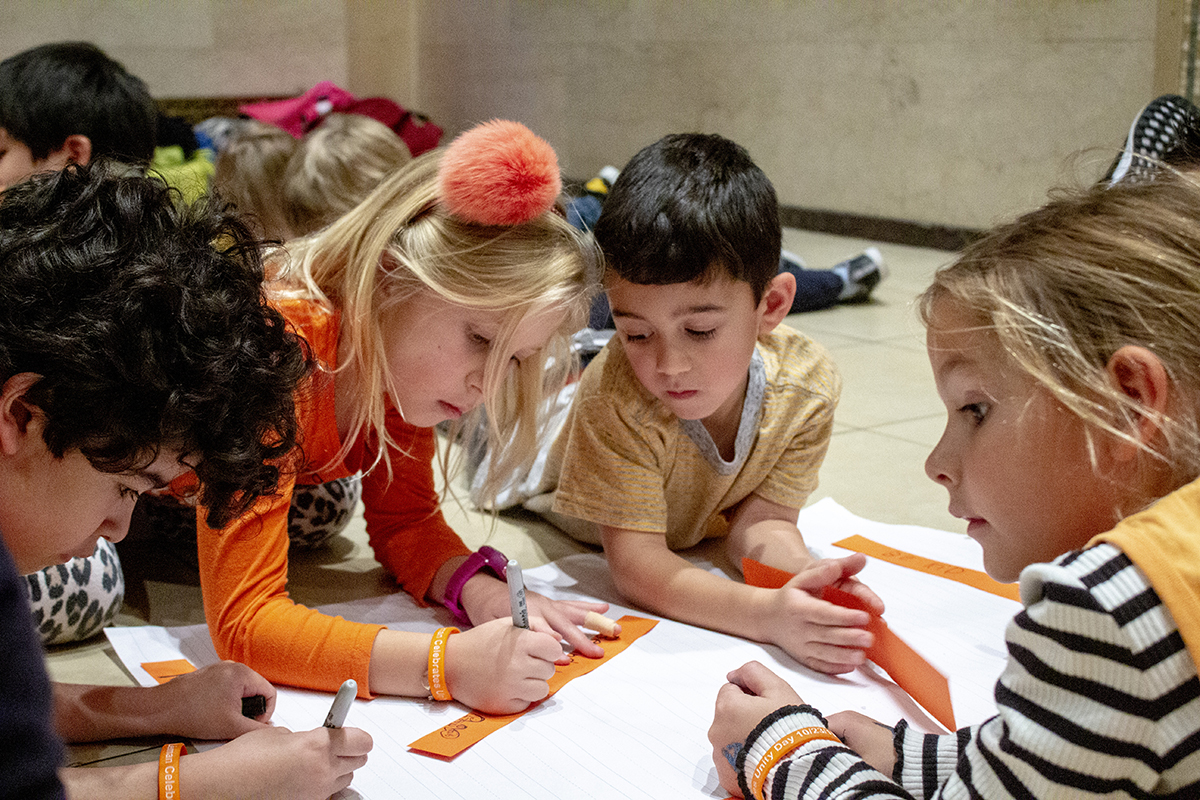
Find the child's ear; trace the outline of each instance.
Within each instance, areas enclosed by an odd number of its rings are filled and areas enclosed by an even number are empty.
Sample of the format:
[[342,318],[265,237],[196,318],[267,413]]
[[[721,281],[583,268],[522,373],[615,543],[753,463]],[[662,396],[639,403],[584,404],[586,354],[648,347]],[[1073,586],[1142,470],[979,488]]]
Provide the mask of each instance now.
[[54,169],[61,169],[72,163],[84,166],[90,163],[92,152],[92,144],[88,136],[81,134],[72,134],[67,137],[59,148],[49,154],[45,160],[47,167]]
[[796,290],[795,276],[787,272],[783,272],[776,275],[768,284],[759,303],[758,311],[760,315],[758,335],[762,336],[771,332],[789,314]]
[[34,417],[34,408],[26,398],[26,393],[42,377],[34,373],[20,373],[7,379],[0,388],[0,454],[11,455],[17,453],[23,440],[30,432],[30,424]]
[[[1149,349],[1134,345],[1126,345],[1119,348],[1109,359],[1106,369],[1114,386],[1143,409],[1135,423],[1135,429],[1129,432],[1144,442],[1150,442],[1158,432],[1159,425],[1157,421],[1167,410],[1169,404],[1171,384],[1165,368],[1159,358]],[[1132,444],[1126,443],[1132,455],[1136,449]]]

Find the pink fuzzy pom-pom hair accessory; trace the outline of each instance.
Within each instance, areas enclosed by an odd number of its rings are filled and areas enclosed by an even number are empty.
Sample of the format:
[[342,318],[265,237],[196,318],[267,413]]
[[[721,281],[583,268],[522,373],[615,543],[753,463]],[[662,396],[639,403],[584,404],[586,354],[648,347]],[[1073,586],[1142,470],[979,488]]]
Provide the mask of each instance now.
[[444,153],[439,170],[441,195],[446,208],[454,215],[469,222],[485,225],[517,225],[531,220],[552,208],[561,190],[561,179],[555,153],[549,144],[519,122],[494,120],[474,127],[455,138]]

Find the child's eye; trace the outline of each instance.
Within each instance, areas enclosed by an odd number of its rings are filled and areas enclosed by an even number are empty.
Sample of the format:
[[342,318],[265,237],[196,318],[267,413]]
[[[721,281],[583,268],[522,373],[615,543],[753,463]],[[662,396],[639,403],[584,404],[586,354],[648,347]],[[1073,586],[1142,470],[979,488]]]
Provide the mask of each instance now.
[[705,330],[702,331],[690,329],[686,329],[687,334],[693,338],[700,339],[708,339],[714,337],[716,334],[716,328]]
[[492,340],[474,331],[469,331],[469,337],[473,344],[483,347],[489,347]]
[[646,340],[648,337],[644,334],[640,334],[624,333],[623,335],[625,342],[638,342]]
[[971,403],[965,405],[960,408],[960,412],[965,413],[973,417],[975,424],[979,424],[983,422],[990,408],[990,404],[983,402]]

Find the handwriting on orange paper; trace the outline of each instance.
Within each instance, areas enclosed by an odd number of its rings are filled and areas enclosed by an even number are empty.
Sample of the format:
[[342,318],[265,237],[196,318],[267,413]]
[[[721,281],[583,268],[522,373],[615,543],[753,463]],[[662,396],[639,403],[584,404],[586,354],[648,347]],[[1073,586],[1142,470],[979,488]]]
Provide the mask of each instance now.
[[854,535],[833,543],[833,545],[874,557],[887,562],[928,574],[946,578],[998,596],[1020,601],[1018,584],[1006,584],[998,582],[983,572],[941,562],[880,544],[864,537]]

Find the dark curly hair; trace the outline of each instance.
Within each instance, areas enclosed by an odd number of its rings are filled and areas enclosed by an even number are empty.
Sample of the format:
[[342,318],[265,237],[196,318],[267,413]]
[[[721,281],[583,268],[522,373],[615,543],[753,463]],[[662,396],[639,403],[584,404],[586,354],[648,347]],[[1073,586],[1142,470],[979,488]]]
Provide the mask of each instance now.
[[711,279],[722,274],[750,284],[756,304],[778,271],[782,234],[776,191],[770,181],[742,146],[716,134],[671,134],[642,149],[626,164],[608,194],[593,234],[604,252],[606,267],[625,280],[640,285],[663,285]]
[[6,190],[0,198],[0,382],[23,372],[41,376],[25,397],[46,415],[44,440],[55,458],[77,448],[101,472],[124,473],[149,466],[162,450],[174,451],[195,468],[209,525],[219,528],[277,487],[283,457],[296,445],[297,431],[293,394],[311,372],[312,353],[264,298],[259,246],[233,211],[214,200],[189,206],[157,179],[119,174],[120,168],[104,161],[40,175]]

